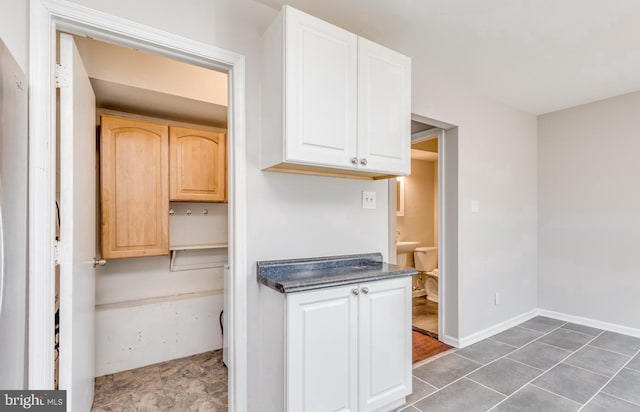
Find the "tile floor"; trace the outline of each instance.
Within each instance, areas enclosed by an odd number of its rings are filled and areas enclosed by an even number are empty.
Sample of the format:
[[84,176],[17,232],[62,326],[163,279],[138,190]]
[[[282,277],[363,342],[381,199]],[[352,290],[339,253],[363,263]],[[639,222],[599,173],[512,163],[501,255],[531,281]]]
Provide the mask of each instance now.
[[545,412],[583,411],[588,412],[640,412],[640,338],[637,338],[543,317],[537,317],[466,348],[454,351],[414,368],[413,394],[408,397],[405,412],[460,412],[490,411]]
[[212,412],[227,411],[227,370],[222,363],[222,350],[218,350],[183,358],[96,378],[94,402],[92,412],[126,412],[191,411]]

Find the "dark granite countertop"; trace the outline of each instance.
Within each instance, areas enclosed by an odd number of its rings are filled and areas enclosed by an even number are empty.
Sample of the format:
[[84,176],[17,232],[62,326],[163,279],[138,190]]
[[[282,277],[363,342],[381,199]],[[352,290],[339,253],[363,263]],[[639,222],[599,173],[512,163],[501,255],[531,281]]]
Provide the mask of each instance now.
[[297,292],[350,284],[366,281],[373,281],[391,278],[414,275],[418,273],[414,268],[409,268],[383,262],[381,253],[370,253],[366,254],[299,259],[257,262],[258,280],[263,284],[281,293]]

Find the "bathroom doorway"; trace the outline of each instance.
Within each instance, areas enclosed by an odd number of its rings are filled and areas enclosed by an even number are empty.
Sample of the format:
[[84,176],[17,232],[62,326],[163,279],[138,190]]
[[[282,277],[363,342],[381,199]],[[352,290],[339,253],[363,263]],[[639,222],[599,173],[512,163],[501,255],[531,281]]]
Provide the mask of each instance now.
[[[455,144],[454,163],[457,163],[457,127],[413,115],[412,119],[411,154],[411,175],[395,179],[390,185],[390,227],[395,238],[391,246],[391,255],[395,257],[398,265],[416,268],[419,273],[413,277],[412,284],[413,293],[412,304],[413,354],[414,364],[451,348],[447,343],[456,344],[444,334],[443,276],[444,248],[443,238],[445,233],[444,206],[444,185],[455,182],[456,189],[448,186],[449,191],[457,191],[457,177],[444,181],[444,137],[450,131]],[[449,274],[452,276],[451,283],[456,284],[457,273],[452,270]],[[451,313],[454,322],[458,313]]]
[[438,233],[438,144],[440,129],[413,120],[412,125],[411,165],[411,176],[400,178],[397,196],[402,199],[396,214],[396,231],[398,244],[417,243],[414,248],[407,248],[404,254],[398,253],[400,265],[404,262],[407,266],[416,268],[419,272],[412,280],[413,297],[412,302],[412,327],[414,331],[438,339]]

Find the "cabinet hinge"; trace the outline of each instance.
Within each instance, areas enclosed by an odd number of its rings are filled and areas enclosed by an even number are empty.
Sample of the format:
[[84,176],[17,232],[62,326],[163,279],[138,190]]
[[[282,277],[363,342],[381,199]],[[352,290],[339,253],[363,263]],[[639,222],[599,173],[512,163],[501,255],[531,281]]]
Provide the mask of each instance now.
[[69,71],[67,67],[56,63],[55,72],[55,80],[56,88],[68,88],[70,85],[70,75]]
[[53,250],[54,258],[55,265],[60,265],[61,258],[60,253],[60,243],[57,239],[56,241],[55,239],[53,247],[54,246]]

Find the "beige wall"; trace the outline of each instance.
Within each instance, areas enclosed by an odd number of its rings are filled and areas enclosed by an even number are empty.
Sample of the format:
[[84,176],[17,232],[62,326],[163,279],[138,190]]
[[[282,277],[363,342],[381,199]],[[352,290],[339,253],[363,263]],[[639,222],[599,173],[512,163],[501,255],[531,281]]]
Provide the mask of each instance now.
[[539,194],[538,287],[540,308],[633,328],[627,333],[636,333],[640,327],[640,287],[638,246],[640,242],[640,203],[638,155],[640,151],[640,92],[628,94],[540,116],[538,154]]
[[419,241],[422,246],[434,246],[437,239],[437,229],[434,223],[436,191],[435,192],[436,162],[412,159],[411,171],[411,175],[405,178],[405,187],[404,216],[397,216],[397,229],[400,233],[398,237],[398,241]]

